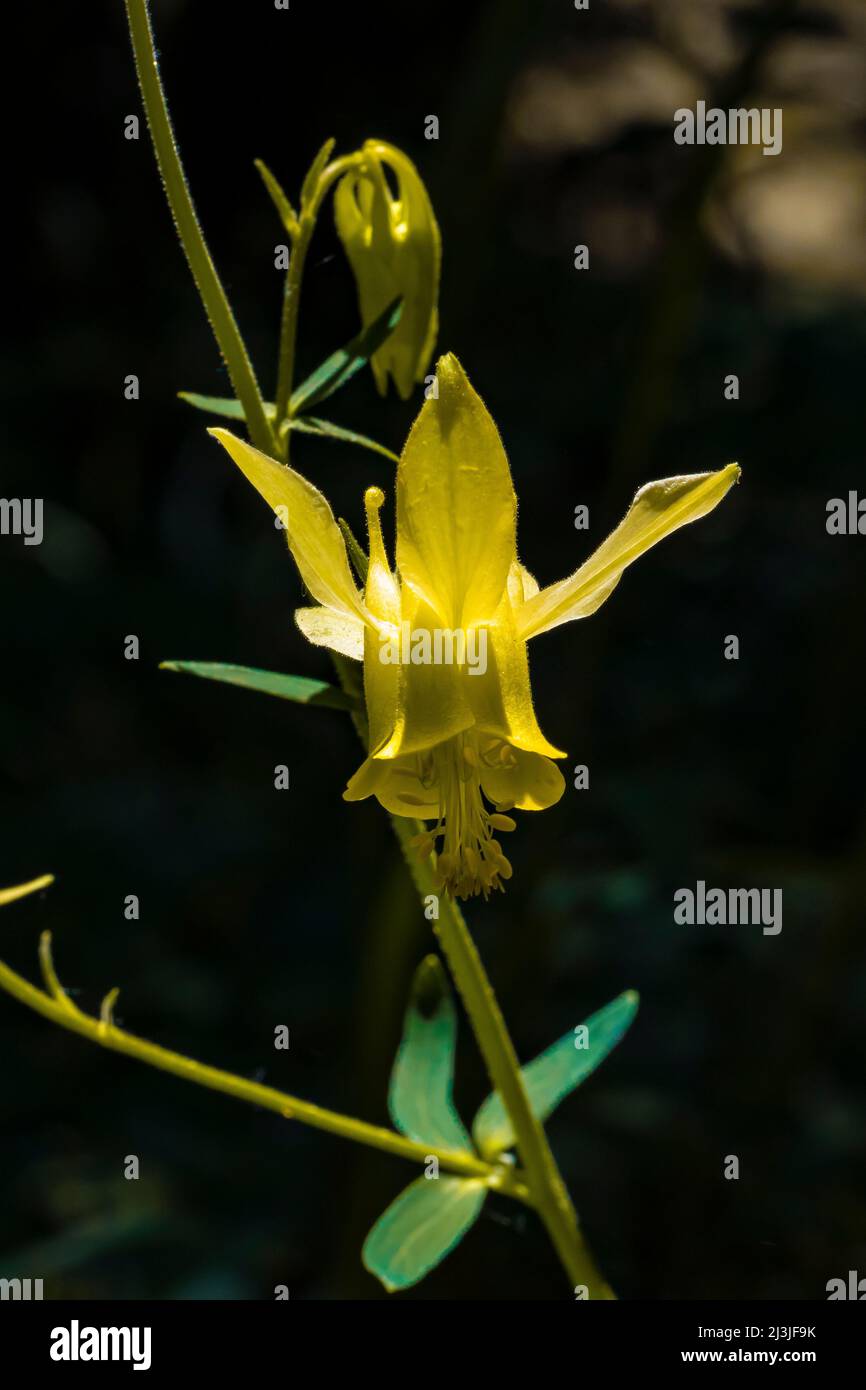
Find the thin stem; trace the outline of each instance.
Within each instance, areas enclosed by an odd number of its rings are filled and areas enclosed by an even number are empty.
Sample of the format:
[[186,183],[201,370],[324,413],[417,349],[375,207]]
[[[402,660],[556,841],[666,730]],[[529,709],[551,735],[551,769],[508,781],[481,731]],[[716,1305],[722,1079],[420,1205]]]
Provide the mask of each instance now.
[[[288,418],[293,380],[301,284],[307,253],[315,225],[315,219],[302,212],[298,227],[298,232],[293,242],[285,282],[281,321],[278,375],[275,401],[276,407],[275,429],[279,438],[280,425]],[[287,453],[289,445],[289,431],[285,432],[284,446]]]
[[537,1209],[572,1283],[586,1287],[590,1298],[612,1300],[615,1296],[596,1268],[580,1232],[574,1208],[552,1153],[543,1126],[532,1111],[520,1071],[520,1065],[503,1016],[475,944],[459,908],[451,897],[441,894],[434,878],[431,859],[423,860],[409,843],[422,827],[409,819],[392,816],[392,823],[421,898],[434,894],[439,898],[439,915],[435,928],[456,985],[460,993],[493,1085],[502,1099],[516,1137],[533,1206]]
[[[274,430],[279,441],[281,426],[289,416],[295,364],[296,345],[301,287],[307,254],[322,204],[333,182],[351,167],[359,163],[360,156],[353,154],[334,160],[322,171],[309,201],[303,203],[293,239],[285,282],[281,321],[278,373],[275,402],[276,412]],[[289,431],[285,431],[282,442],[286,458],[289,450]]]
[[158,165],[180,241],[228,371],[235,395],[242,404],[251,439],[257,447],[270,454],[274,453],[274,439],[265,412],[260,389],[236,321],[208,249],[190,194],[176,142],[159,73],[147,0],[126,0],[128,22],[142,97]]
[[83,1013],[63,990],[53,967],[50,933],[44,932],[40,944],[40,959],[48,992],[39,989],[0,961],[0,988],[26,1006],[55,1023],[103,1047],[131,1057],[200,1086],[223,1093],[332,1134],[422,1164],[434,1155],[443,1169],[464,1176],[492,1180],[492,1186],[521,1201],[528,1197],[520,1173],[507,1171],[502,1164],[495,1167],[470,1153],[450,1152],[412,1141],[393,1131],[324,1108],[240,1076],[201,1063],[121,1030],[113,1023],[112,1010],[118,992],[114,989],[105,998],[99,1019]]

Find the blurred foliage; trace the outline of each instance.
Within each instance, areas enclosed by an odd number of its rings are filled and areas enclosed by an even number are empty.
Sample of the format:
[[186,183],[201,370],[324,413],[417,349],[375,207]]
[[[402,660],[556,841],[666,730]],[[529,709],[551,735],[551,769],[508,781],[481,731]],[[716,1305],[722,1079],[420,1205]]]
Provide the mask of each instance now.
[[[280,290],[272,249],[284,237],[251,161],[260,155],[290,193],[326,135],[350,149],[372,134],[405,147],[429,184],[444,241],[440,349],[457,351],[503,432],[520,496],[522,556],[543,583],[575,567],[646,479],[740,461],[745,478],[727,508],[654,555],[597,617],[547,636],[532,653],[543,728],[591,773],[590,788],[520,825],[508,895],[470,918],[524,1060],[625,988],[639,989],[643,1008],[625,1043],[550,1124],[553,1142],[599,1262],[622,1297],[823,1297],[826,1280],[866,1266],[863,890],[866,886],[864,540],[825,534],[825,502],[862,484],[866,261],[866,9],[855,0],[793,4],[622,0],[578,13],[565,3],[443,3],[409,24],[403,4],[339,12],[156,0],[155,21],[169,97],[202,221],[258,363],[274,359]],[[169,222],[147,140],[124,140],[123,116],[140,110],[120,5],[18,14],[14,56],[34,81],[10,102],[10,295],[3,349],[4,495],[45,497],[45,544],[0,543],[4,669],[0,689],[0,884],[55,871],[52,894],[5,911],[4,954],[15,968],[33,971],[38,930],[52,928],[60,969],[89,1008],[120,983],[120,1016],[133,1032],[380,1122],[410,974],[431,943],[380,813],[339,799],[358,752],[344,716],[158,672],[162,658],[229,662],[329,679],[325,658],[304,645],[291,624],[300,584],[271,525],[175,392],[230,393]],[[50,1296],[269,1298],[279,1282],[297,1298],[384,1297],[359,1262],[362,1234],[411,1175],[403,1165],[208,1096],[89,1047],[0,1000],[4,1137],[0,1162],[0,1272],[44,1278]],[[562,1296],[561,1272],[536,1221],[494,1197],[462,1247],[410,1297],[533,1299]],[[783,155],[674,146],[672,109],[732,92],[785,110]],[[357,331],[351,276],[326,221],[312,253],[301,318],[301,375]],[[784,930],[674,926],[672,891],[695,882],[784,888]],[[390,461],[304,435],[294,455],[358,530],[363,486],[392,480]],[[399,450],[415,407],[378,399],[363,372],[333,405],[336,418]],[[463,1027],[456,1103],[470,1115],[489,1088]],[[572,269],[574,244],[591,246],[590,273]],[[273,791],[273,766],[291,766],[291,792]],[[590,538],[572,528],[577,503],[590,506]],[[275,1024],[291,1027],[291,1052],[273,1052]],[[725,634],[741,636],[740,662],[722,660]],[[439,144],[422,139],[426,114],[440,116]],[[123,638],[140,636],[141,661],[124,661]],[[740,401],[724,401],[726,373],[740,375]],[[123,376],[135,372],[142,399],[124,401]],[[141,920],[124,920],[126,894],[141,896]],[[124,1181],[123,1158],[140,1157],[141,1181]],[[738,1183],[721,1177],[730,1153],[742,1160]],[[330,74],[310,86],[311,54]]]

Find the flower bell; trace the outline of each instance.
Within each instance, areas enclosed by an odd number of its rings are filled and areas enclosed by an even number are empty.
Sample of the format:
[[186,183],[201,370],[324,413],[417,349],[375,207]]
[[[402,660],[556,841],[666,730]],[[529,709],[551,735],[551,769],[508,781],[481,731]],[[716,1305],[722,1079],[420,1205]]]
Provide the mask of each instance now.
[[[395,299],[402,298],[402,311],[396,327],[370,360],[379,394],[385,394],[389,374],[403,400],[409,397],[415,383],[422,381],[434,348],[438,329],[438,295],[441,259],[441,238],[427,191],[414,165],[400,150],[382,141],[370,140],[361,149],[362,161],[343,176],[336,189],[334,201],[336,227],[356,279],[363,327],[370,325]],[[392,192],[386,170],[392,175],[397,187],[396,198]]]
[[[258,491],[285,520],[289,547],[316,605],[297,610],[296,621],[308,640],[363,662],[370,754],[345,788],[346,800],[375,797],[393,814],[432,823],[416,841],[420,853],[435,854],[440,887],[460,898],[501,888],[513,871],[497,837],[516,828],[510,810],[540,811],[560,800],[566,784],[554,760],[566,756],[543,736],[533,710],[527,656],[528,639],[594,612],[612,592],[628,565],[674,530],[711,512],[740,475],[735,463],[715,472],[669,478],[640,488],[621,524],[572,576],[542,589],[517,559],[516,502],[508,462],[495,424],[453,354],[437,363],[438,397],[426,400],[409,434],[396,475],[396,569],[389,563],[380,523],[384,492],[372,487],[365,496],[369,536],[369,566],[363,595],[353,580],[343,538],[325,498],[307,481],[222,429],[211,430]],[[483,649],[486,661],[471,664],[466,653]]]

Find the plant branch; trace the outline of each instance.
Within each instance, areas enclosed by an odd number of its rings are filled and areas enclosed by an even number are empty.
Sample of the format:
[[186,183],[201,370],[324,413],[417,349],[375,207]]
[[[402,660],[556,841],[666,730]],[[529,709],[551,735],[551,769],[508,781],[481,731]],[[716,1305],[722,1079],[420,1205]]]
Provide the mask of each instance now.
[[274,453],[274,438],[267,420],[257,379],[231,308],[208,249],[190,194],[176,142],[159,73],[147,0],[125,0],[129,28],[142,97],[158,165],[179,238],[229,374],[235,395],[242,404],[251,439],[258,448],[270,454]]
[[[43,932],[40,941],[40,958],[46,990],[40,990],[0,961],[0,989],[49,1020],[105,1048],[129,1056],[182,1079],[260,1107],[334,1135],[422,1164],[435,1155],[441,1168],[461,1176],[488,1179],[496,1189],[525,1202],[527,1195],[521,1174],[487,1163],[470,1153],[451,1152],[413,1141],[393,1131],[335,1112],[232,1073],[199,1062],[128,1033],[115,1025],[112,1013],[118,990],[111,990],[103,1000],[99,1019],[82,1012],[62,988],[53,965],[50,932]],[[36,887],[45,886],[50,879],[37,881]]]

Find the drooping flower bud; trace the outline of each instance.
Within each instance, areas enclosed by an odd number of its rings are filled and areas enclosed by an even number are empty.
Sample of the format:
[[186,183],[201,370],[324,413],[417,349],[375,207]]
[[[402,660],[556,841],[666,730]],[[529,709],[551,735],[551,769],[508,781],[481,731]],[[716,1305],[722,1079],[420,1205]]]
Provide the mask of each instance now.
[[[396,327],[370,360],[379,393],[384,395],[390,374],[402,399],[409,399],[414,384],[422,380],[434,349],[438,328],[438,296],[441,260],[441,237],[427,191],[414,165],[400,150],[382,141],[370,140],[363,145],[363,162],[344,175],[335,192],[335,217],[337,229],[356,279],[363,326],[368,327],[396,298],[402,298],[402,311]],[[388,173],[396,185],[396,197],[389,182]]]

